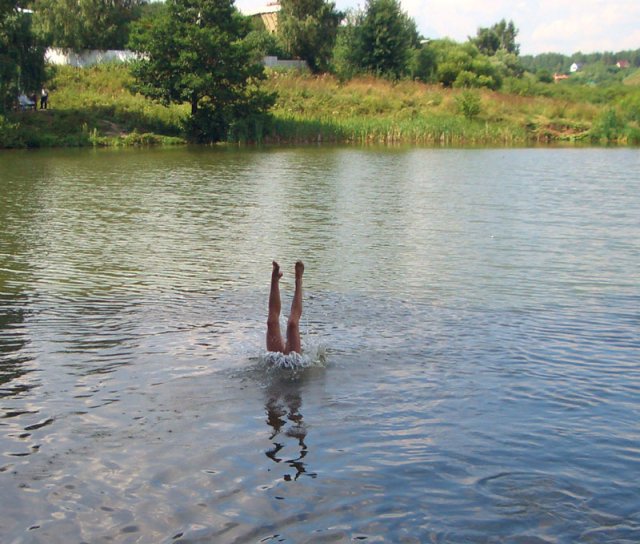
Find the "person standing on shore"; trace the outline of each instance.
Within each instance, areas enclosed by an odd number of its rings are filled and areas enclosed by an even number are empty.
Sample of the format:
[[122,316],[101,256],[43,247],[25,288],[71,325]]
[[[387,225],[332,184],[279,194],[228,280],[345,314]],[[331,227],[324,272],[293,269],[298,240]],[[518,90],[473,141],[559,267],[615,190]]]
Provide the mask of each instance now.
[[48,101],[49,91],[44,86],[41,91],[40,104],[40,109],[47,109],[48,107]]

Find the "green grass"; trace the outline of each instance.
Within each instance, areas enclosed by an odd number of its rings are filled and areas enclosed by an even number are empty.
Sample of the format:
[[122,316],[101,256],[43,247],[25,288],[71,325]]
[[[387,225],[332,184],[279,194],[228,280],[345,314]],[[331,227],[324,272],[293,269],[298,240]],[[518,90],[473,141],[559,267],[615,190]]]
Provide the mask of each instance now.
[[[636,144],[640,141],[640,87],[632,85],[596,88],[573,84],[546,85],[524,80],[515,80],[505,87],[512,92],[497,92],[486,90],[455,90],[409,81],[395,83],[371,77],[357,78],[344,83],[329,75],[317,77],[306,73],[271,71],[264,87],[279,94],[270,119],[262,126],[236,132],[229,139],[244,142],[251,139],[247,134],[260,133],[256,139],[268,143],[338,142],[343,143],[409,143],[433,145],[523,145],[532,143],[577,142]],[[50,83],[50,109],[43,111],[15,112],[0,119],[0,147],[171,145],[185,143],[183,127],[189,113],[188,105],[163,106],[128,91],[132,79],[125,65],[107,64],[85,69],[59,67]],[[464,103],[478,103],[470,114]]]
[[147,145],[184,143],[181,133],[183,120],[188,112],[186,107],[164,107],[128,91],[127,87],[131,80],[126,65],[106,64],[90,68],[58,67],[49,85],[50,90],[49,109],[45,110],[18,112],[6,117],[15,128],[10,139],[0,131],[0,146],[9,147],[94,146]]
[[637,69],[633,72],[623,80],[624,85],[636,86],[640,86],[640,69]]
[[[372,78],[361,78],[342,83],[329,76],[315,77],[309,75],[274,73],[268,81],[269,88],[278,92],[278,100],[273,111],[275,120],[272,138],[276,141],[330,141],[395,143],[400,142],[427,144],[470,145],[484,144],[509,145],[548,142],[589,140],[591,127],[604,108],[597,104],[543,96],[529,96],[485,90],[461,91],[407,81],[394,84],[388,81]],[[476,94],[480,109],[471,116],[461,109],[465,93]],[[625,141],[622,133],[617,141]]]

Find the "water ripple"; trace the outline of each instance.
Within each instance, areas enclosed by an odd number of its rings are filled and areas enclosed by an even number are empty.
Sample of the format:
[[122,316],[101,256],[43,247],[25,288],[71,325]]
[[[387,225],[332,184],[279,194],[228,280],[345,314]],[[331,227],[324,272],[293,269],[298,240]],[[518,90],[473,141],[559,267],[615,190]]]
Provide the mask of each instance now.
[[[0,531],[7,542],[247,542],[628,543],[640,541],[640,495],[633,475],[640,473],[640,338],[638,153],[633,150],[576,149],[462,150],[321,148],[236,150],[218,149],[63,151],[0,155],[0,471]],[[271,259],[282,262],[283,328],[293,291],[293,262],[305,259],[305,305],[301,326],[309,367],[288,369],[265,365],[264,339]]]

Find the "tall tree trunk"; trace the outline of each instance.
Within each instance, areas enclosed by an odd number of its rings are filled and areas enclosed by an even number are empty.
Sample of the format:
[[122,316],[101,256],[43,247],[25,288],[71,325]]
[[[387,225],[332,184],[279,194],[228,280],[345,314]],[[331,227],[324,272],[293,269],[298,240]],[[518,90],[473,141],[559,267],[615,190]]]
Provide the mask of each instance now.
[[196,94],[194,93],[191,98],[191,115],[194,116],[196,115],[198,107],[198,98]]

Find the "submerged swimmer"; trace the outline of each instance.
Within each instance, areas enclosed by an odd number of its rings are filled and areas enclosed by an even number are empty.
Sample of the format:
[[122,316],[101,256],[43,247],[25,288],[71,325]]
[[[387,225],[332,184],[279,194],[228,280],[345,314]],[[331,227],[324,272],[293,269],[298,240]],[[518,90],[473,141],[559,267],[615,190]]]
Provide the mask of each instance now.
[[267,350],[273,352],[280,352],[286,355],[293,352],[300,354],[302,353],[300,337],[299,323],[302,312],[302,278],[304,270],[304,265],[300,260],[295,263],[295,290],[287,326],[286,343],[281,334],[280,327],[280,315],[281,305],[279,285],[279,281],[282,276],[279,264],[273,260],[270,292],[266,342]]

